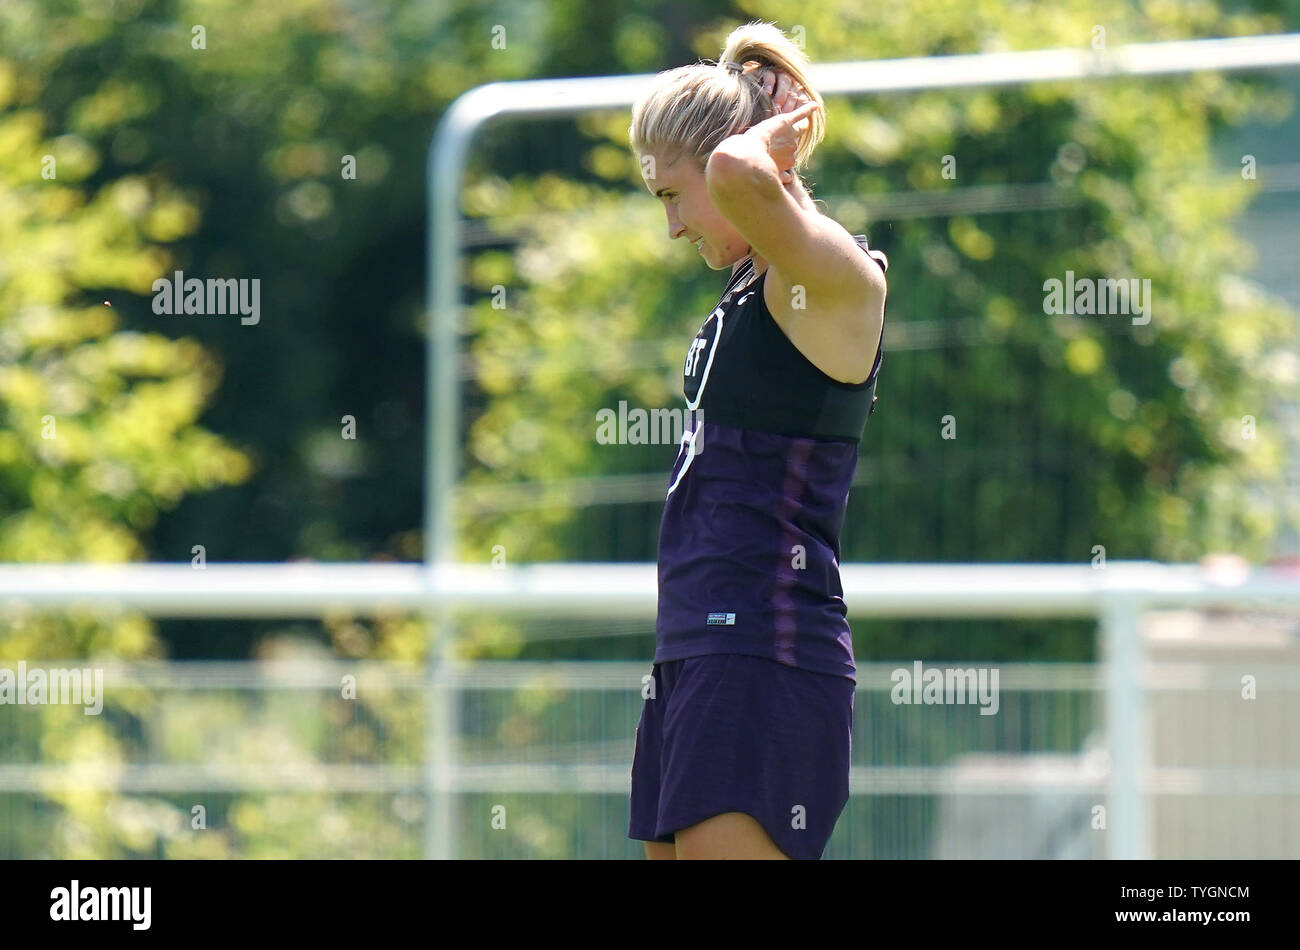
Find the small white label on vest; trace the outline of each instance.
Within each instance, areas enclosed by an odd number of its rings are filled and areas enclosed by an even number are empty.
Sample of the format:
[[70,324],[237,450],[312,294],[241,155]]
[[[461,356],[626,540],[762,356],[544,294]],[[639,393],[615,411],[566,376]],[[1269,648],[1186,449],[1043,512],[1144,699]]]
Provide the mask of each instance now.
[[735,625],[735,613],[713,612],[708,614],[706,624],[709,625]]

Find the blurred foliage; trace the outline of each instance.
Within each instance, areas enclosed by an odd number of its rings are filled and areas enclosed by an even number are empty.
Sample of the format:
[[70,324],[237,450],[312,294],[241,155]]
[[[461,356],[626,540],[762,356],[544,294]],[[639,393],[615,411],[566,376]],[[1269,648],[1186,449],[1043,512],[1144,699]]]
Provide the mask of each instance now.
[[[424,447],[424,157],[435,119],[460,92],[494,79],[649,72],[718,53],[728,29],[755,16],[802,28],[814,62],[1090,45],[1100,25],[1109,43],[1280,32],[1298,16],[1295,2],[1062,1],[1049,7],[1010,0],[930,0],[867,8],[848,0],[659,2],[410,0],[4,0],[0,18],[0,561],[188,559],[199,542],[215,560],[419,559]],[[1109,556],[1188,560],[1218,549],[1266,559],[1289,512],[1277,500],[1283,454],[1275,406],[1296,395],[1289,315],[1248,280],[1250,254],[1232,229],[1255,184],[1211,166],[1211,142],[1235,123],[1284,120],[1293,104],[1267,81],[1201,76],[1044,84],[1026,88],[835,98],[812,174],[829,214],[891,256],[889,324],[943,324],[945,345],[887,352],[845,527],[843,561],[1088,561],[1099,543]],[[680,358],[722,281],[668,238],[661,208],[644,191],[621,111],[562,121],[502,124],[477,140],[462,205],[479,237],[465,275],[473,297],[465,328],[475,374],[468,384],[461,555],[465,561],[579,559],[650,560],[674,445],[603,446],[595,438],[599,408],[680,406]],[[112,769],[132,761],[418,762],[410,697],[368,696],[354,705],[173,701],[166,715],[127,690],[97,720],[44,706],[0,737],[8,759]],[[22,820],[0,819],[0,853],[60,856],[290,856],[322,830],[347,854],[418,854],[418,804],[393,795],[212,794],[208,836],[190,834],[182,797],[85,793],[40,796],[40,840]],[[427,628],[412,617],[330,617],[324,625],[150,622],[134,617],[9,615],[0,637],[0,659],[179,656],[280,657],[314,641],[338,657],[420,662]],[[932,624],[854,623],[859,659],[952,656],[1076,659],[1091,655],[1088,624]],[[1066,273],[1150,278],[1155,302],[1151,323],[1043,314],[1043,281]],[[151,282],[177,268],[190,276],[262,279],[262,321],[153,314]],[[891,195],[1047,183],[1052,200],[1040,211],[890,217]],[[468,655],[647,656],[648,637],[532,645],[514,620],[475,618],[463,627]],[[472,845],[476,853],[573,854],[577,797]],[[515,757],[537,742],[542,707],[522,693],[481,725]],[[606,475],[628,501],[575,506]],[[958,439],[940,439],[940,418],[957,415]],[[339,439],[342,416],[357,418],[358,439]],[[957,180],[941,177],[943,155],[956,157]],[[974,343],[955,345],[957,325],[973,326]],[[544,742],[587,741],[553,727]],[[1242,439],[1244,415],[1257,419],[1257,438]],[[467,812],[501,801],[467,797]]]
[[109,300],[91,303],[92,292],[118,288],[142,294],[169,264],[167,253],[150,238],[158,230],[192,229],[198,218],[172,185],[144,176],[125,176],[93,188],[79,186],[97,164],[97,150],[72,134],[44,139],[42,113],[13,101],[0,116],[0,200],[7,212],[0,217],[0,258],[7,262],[0,276],[0,341],[4,362],[0,367],[0,517],[0,559],[8,561],[118,561],[146,557],[139,535],[185,494],[246,479],[250,470],[247,457],[195,423],[219,378],[214,361],[191,341],[123,330]]
[[[249,456],[197,423],[220,378],[217,362],[195,342],[127,326],[113,302],[149,292],[154,280],[174,263],[167,244],[195,231],[200,214],[178,184],[150,171],[103,175],[103,142],[86,130],[127,119],[142,105],[132,90],[107,82],[83,105],[84,122],[70,126],[54,120],[41,101],[48,77],[9,51],[19,48],[11,28],[25,11],[6,6],[1,16],[4,57],[0,62],[0,399],[0,560],[24,562],[76,561],[113,562],[148,559],[144,537],[160,515],[187,495],[245,481],[252,471]],[[39,615],[10,606],[0,636],[0,663],[49,657],[144,657],[163,652],[152,623],[137,615]],[[41,761],[83,768],[116,756],[120,742],[114,715],[84,719],[79,708],[45,707],[18,710],[5,706],[5,719],[29,717],[42,724]],[[125,832],[106,816],[101,795],[51,793],[72,826],[88,820],[110,838]],[[113,854],[118,842],[107,842],[89,853]],[[87,853],[75,845],[60,854]]]

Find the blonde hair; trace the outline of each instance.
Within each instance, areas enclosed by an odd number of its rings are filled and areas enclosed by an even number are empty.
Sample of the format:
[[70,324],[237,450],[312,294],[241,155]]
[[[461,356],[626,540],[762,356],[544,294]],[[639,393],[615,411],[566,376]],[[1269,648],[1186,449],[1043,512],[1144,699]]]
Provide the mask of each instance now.
[[[772,98],[762,89],[757,70],[742,72],[726,64],[744,64],[751,61],[786,74],[805,89],[810,99],[823,106],[822,98],[807,77],[809,61],[805,53],[774,24],[753,21],[730,32],[718,64],[698,63],[661,72],[651,90],[635,103],[629,133],[632,149],[639,155],[655,152],[671,161],[688,154],[703,168],[714,149],[724,140],[772,116]],[[825,134],[825,115],[820,109],[813,114],[798,142],[795,170],[802,169]]]

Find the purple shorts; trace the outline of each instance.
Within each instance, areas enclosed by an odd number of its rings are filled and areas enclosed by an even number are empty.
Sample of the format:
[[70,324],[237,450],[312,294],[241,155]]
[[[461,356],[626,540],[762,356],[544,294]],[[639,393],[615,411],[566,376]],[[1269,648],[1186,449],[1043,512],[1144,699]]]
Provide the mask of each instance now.
[[743,812],[757,819],[781,851],[790,858],[819,860],[848,798],[851,737],[855,684],[849,678],[809,672],[756,656],[719,653],[653,665],[654,696],[646,699],[637,729],[632,769],[629,838],[672,843],[675,832],[725,812]]

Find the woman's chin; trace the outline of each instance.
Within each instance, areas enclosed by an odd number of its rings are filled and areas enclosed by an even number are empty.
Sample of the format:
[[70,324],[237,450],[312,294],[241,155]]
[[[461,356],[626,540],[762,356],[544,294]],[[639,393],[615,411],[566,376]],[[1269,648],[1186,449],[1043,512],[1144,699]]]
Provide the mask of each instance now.
[[707,248],[700,251],[702,257],[708,267],[713,270],[724,270],[732,268],[736,261],[721,261],[718,255],[711,249]]

